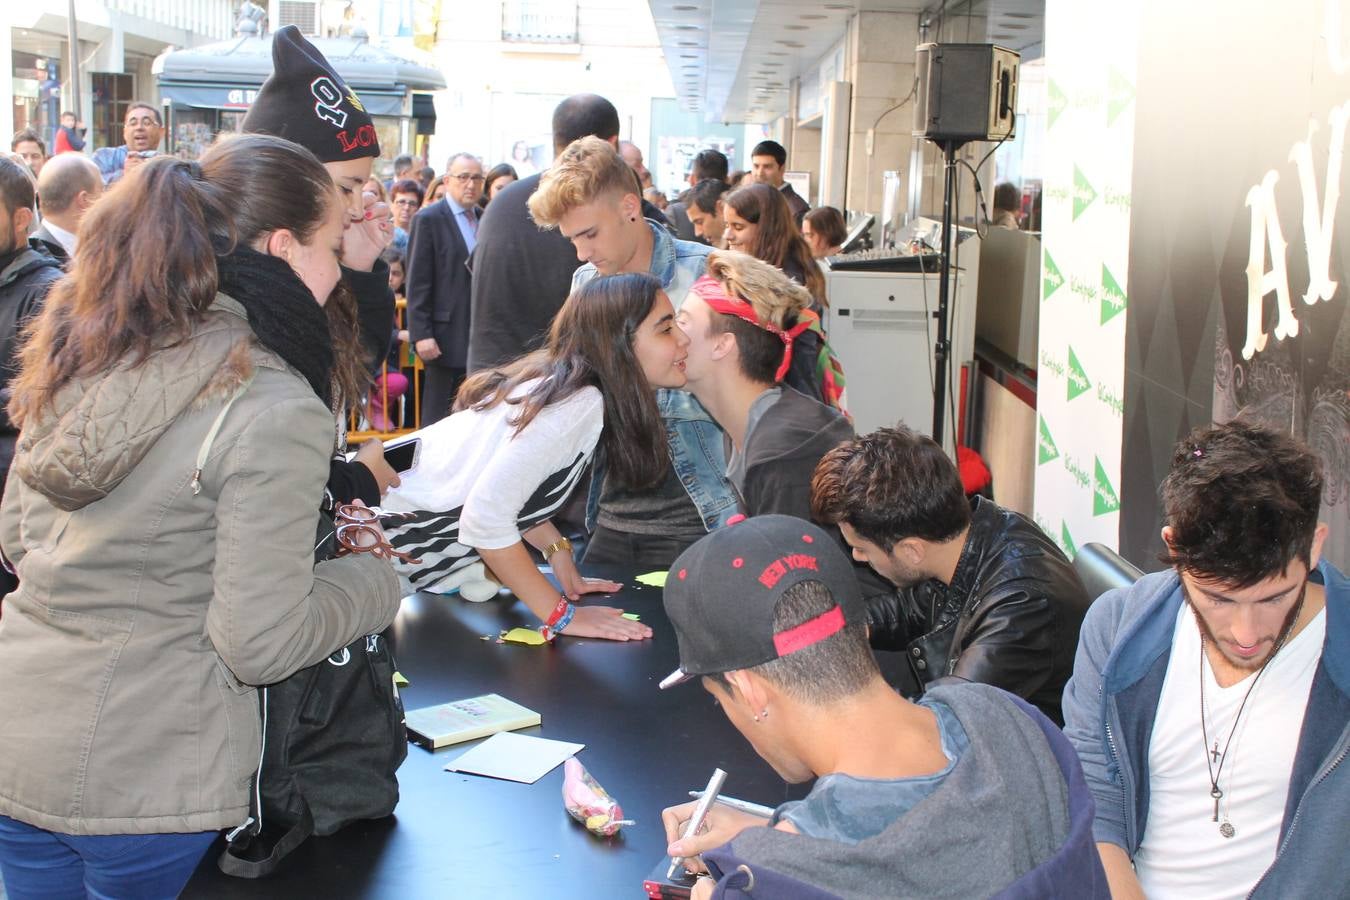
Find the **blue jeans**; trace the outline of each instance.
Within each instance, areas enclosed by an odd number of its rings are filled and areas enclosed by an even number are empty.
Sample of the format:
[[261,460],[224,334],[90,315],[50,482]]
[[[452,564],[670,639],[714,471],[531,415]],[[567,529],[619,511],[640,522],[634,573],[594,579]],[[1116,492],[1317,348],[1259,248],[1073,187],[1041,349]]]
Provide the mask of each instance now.
[[219,832],[125,835],[68,835],[37,828],[0,815],[0,877],[10,900],[168,900],[179,895]]

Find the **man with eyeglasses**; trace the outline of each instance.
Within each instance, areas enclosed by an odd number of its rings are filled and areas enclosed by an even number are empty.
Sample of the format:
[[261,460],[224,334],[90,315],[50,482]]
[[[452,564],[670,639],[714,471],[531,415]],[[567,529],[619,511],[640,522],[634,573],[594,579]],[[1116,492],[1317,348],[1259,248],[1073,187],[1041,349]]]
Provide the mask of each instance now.
[[111,186],[147,159],[156,155],[163,135],[163,124],[158,109],[150,104],[137,101],[128,106],[124,124],[124,144],[116,147],[106,147],[96,150],[91,158],[99,168],[105,186]]
[[[465,376],[469,335],[471,278],[468,262],[477,243],[477,203],[485,182],[481,160],[467,153],[457,153],[450,158],[443,181],[446,187],[444,199],[411,216],[406,269],[409,332],[417,353],[426,366],[422,400],[422,425],[429,425],[448,415],[456,390]],[[399,211],[398,201],[408,195],[398,193],[398,184],[394,195],[396,224]]]
[[405,178],[394,182],[390,191],[390,203],[394,226],[394,237],[391,245],[406,255],[412,219],[422,206],[424,194],[420,184],[416,180]]

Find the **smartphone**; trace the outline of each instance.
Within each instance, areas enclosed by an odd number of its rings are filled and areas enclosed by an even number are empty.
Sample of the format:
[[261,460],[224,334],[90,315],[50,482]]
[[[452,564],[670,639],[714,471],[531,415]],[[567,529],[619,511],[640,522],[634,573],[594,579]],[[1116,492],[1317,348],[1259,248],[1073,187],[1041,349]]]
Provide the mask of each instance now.
[[383,453],[386,462],[396,472],[401,474],[410,470],[416,466],[420,456],[421,438],[414,438],[403,442],[391,445],[385,445]]
[[649,900],[686,900],[690,897],[696,878],[683,868],[679,869],[675,879],[669,879],[666,874],[671,863],[670,858],[663,858],[644,881],[643,888]]

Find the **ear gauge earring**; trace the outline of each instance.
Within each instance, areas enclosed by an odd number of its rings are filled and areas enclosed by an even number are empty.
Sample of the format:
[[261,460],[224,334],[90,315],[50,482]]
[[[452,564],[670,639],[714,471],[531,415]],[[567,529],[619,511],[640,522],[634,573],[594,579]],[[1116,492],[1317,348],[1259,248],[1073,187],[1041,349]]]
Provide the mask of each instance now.
[[630,221],[634,223],[636,223],[637,219],[636,217],[630,217]]

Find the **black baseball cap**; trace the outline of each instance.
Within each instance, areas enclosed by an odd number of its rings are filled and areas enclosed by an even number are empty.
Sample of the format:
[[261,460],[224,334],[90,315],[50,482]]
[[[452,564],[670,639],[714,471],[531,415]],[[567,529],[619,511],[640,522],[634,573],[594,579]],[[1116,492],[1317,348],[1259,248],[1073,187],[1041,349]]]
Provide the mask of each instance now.
[[[754,667],[808,647],[851,625],[868,621],[853,566],[835,540],[825,531],[806,520],[781,514],[748,518],[704,536],[679,556],[673,565],[664,590],[664,606],[676,632],[681,667],[661,681],[662,690],[700,676]],[[830,610],[788,630],[774,633],[776,602],[792,586],[807,581],[818,581],[828,589],[836,604]]]

